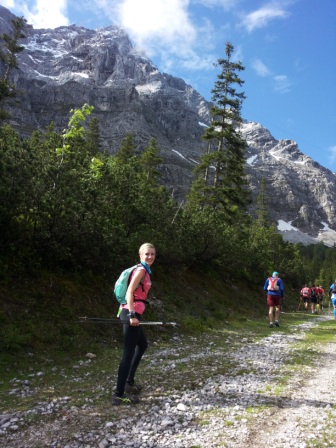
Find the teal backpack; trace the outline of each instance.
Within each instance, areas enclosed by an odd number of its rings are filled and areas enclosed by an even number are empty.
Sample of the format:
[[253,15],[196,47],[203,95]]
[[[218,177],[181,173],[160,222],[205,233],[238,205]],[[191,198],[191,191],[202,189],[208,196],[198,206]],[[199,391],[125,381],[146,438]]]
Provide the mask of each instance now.
[[[115,296],[117,300],[120,304],[126,304],[126,294],[130,280],[131,273],[140,265],[138,264],[136,265],[131,267],[124,270],[120,275],[115,284],[114,291]],[[142,282],[139,283],[142,284]]]

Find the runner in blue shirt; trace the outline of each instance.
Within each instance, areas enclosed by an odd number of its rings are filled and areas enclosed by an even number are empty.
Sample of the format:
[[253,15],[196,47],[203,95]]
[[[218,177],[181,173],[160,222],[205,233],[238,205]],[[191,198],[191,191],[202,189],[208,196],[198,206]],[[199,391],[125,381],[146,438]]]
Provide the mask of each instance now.
[[334,316],[336,320],[336,279],[335,282],[331,284],[329,291],[329,295],[333,306],[334,308]]
[[[274,325],[279,327],[280,306],[280,302],[284,295],[284,288],[283,283],[281,279],[278,272],[274,271],[271,277],[267,278],[264,285],[264,291],[267,291],[267,303],[269,307],[269,325],[271,329]],[[274,309],[275,311],[275,320],[273,326],[273,319]]]

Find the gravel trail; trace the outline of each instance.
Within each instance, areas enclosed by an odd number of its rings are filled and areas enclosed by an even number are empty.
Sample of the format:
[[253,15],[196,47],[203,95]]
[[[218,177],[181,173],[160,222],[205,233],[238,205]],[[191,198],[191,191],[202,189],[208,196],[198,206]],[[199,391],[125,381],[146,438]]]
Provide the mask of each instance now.
[[251,432],[245,446],[261,448],[267,447],[292,448],[321,447],[336,447],[336,436],[334,428],[336,400],[335,375],[336,369],[335,342],[320,347],[322,355],[319,361],[311,371],[307,372],[305,378],[293,379],[274,408],[268,411],[259,419],[257,428]]
[[0,415],[0,447],[5,448],[101,448],[120,447],[143,448],[213,448],[217,447],[238,448],[292,448],[335,447],[336,389],[333,384],[336,371],[336,339],[318,347],[308,347],[304,356],[317,349],[319,353],[313,366],[303,364],[300,369],[294,369],[292,361],[297,354],[298,345],[319,320],[331,320],[332,316],[324,315],[293,328],[292,334],[285,334],[279,329],[272,329],[267,337],[258,339],[247,333],[246,337],[228,333],[225,342],[228,348],[225,353],[214,336],[202,336],[202,342],[197,338],[174,336],[168,349],[163,350],[155,349],[144,359],[145,373],[150,380],[151,374],[159,365],[162,370],[162,381],[159,385],[146,381],[140,405],[129,407],[112,407],[107,403],[105,408],[97,408],[88,402],[81,406],[71,405],[71,397],[60,397],[52,402],[40,403],[28,412],[16,411]]

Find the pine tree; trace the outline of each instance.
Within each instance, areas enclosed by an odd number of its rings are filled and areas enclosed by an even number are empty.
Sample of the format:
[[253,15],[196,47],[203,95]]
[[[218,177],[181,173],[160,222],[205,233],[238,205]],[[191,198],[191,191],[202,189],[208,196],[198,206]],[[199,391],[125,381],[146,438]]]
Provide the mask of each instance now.
[[100,128],[98,119],[94,117],[89,123],[89,128],[86,135],[86,146],[88,151],[93,155],[95,155],[100,152],[101,147],[100,136]]
[[257,226],[262,228],[267,227],[269,227],[271,223],[270,220],[269,212],[268,207],[268,199],[266,193],[266,182],[265,178],[262,178],[261,183],[259,194],[257,198],[256,209],[256,222]]
[[121,145],[117,153],[117,160],[122,163],[127,164],[130,162],[131,158],[135,157],[135,147],[134,138],[132,134],[127,134],[125,138],[122,140]]
[[160,174],[158,170],[159,165],[162,164],[162,159],[159,155],[159,149],[156,141],[153,137],[149,142],[148,146],[146,147],[141,155],[140,160],[141,163],[145,172],[146,181],[151,183],[156,184]]
[[246,144],[239,132],[239,126],[241,122],[240,109],[245,96],[243,92],[237,92],[236,86],[242,86],[243,82],[236,73],[245,69],[240,62],[232,62],[233,46],[227,42],[226,47],[226,59],[218,59],[216,66],[222,69],[212,91],[213,95],[213,105],[210,112],[212,119],[210,127],[206,131],[202,139],[208,142],[207,151],[201,158],[200,164],[196,168],[194,172],[195,176],[188,199],[189,205],[201,209],[210,207],[215,210],[224,212],[228,216],[245,209],[249,200],[244,171],[245,163],[244,155]]

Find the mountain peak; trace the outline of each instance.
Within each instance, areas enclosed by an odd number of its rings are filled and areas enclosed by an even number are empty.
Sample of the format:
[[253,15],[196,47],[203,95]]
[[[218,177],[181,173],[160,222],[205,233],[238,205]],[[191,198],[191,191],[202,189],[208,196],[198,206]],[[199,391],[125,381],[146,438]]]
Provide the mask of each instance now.
[[[85,103],[94,106],[93,116],[99,120],[101,131],[102,147],[111,153],[116,152],[127,133],[132,133],[139,151],[145,147],[151,138],[156,138],[163,160],[162,174],[164,183],[181,199],[188,190],[193,177],[193,170],[206,145],[202,138],[205,128],[210,122],[210,104],[191,86],[181,79],[159,71],[149,58],[136,50],[124,30],[113,26],[91,30],[71,24],[51,30],[27,28],[26,37],[22,43],[25,49],[18,57],[19,69],[13,72],[13,79],[21,92],[11,104],[12,119],[11,124],[25,137],[37,128],[43,130],[53,121],[60,131],[67,125],[70,110],[81,107]],[[256,122],[243,121],[240,130],[247,143],[246,158],[246,171],[254,202],[260,190],[261,180],[265,178],[271,218],[278,223],[279,231],[289,238],[299,234],[308,235],[305,241],[333,241],[336,227],[335,203],[336,199],[335,174],[301,152],[296,142],[290,139],[276,140],[268,129]],[[11,18],[10,12],[1,22],[2,30]],[[289,223],[290,229],[281,230],[281,223]],[[251,213],[255,210],[252,204]]]

